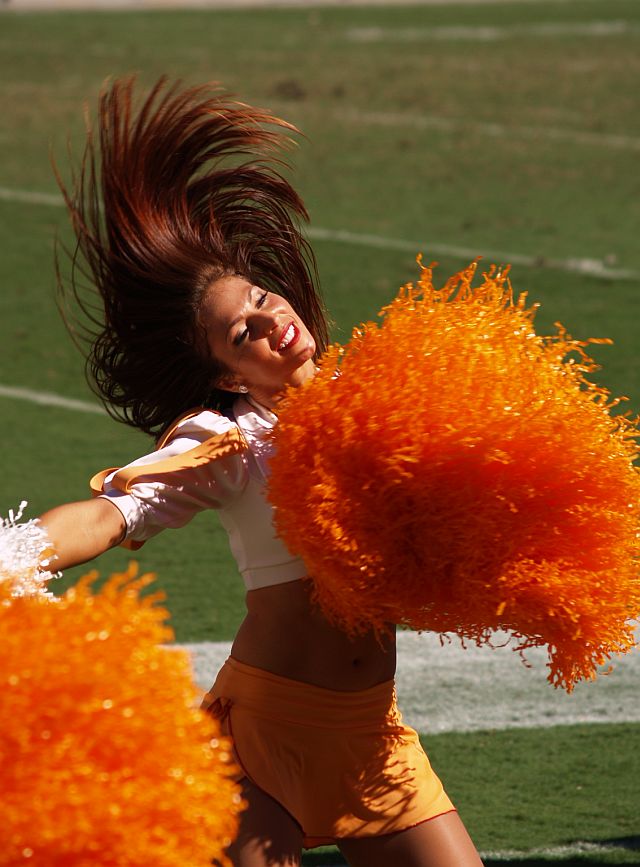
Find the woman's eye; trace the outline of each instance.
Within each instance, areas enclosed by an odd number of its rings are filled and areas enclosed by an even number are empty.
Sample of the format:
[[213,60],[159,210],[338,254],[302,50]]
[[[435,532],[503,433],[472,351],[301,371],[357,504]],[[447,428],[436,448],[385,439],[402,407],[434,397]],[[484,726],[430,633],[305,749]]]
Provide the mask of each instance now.
[[[234,339],[233,342],[235,345],[239,345],[248,337],[249,333],[249,329],[245,328],[244,330],[240,331]],[[255,303],[257,308],[261,308],[264,304],[269,294],[269,290],[265,290],[260,295]]]

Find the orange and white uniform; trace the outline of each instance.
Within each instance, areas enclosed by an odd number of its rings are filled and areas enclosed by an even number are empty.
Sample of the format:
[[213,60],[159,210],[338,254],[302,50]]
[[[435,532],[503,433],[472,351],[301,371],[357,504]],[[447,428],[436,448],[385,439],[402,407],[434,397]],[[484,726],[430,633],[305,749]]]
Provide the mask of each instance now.
[[160,441],[158,449],[121,469],[104,471],[92,479],[92,488],[118,507],[126,521],[126,541],[130,547],[137,547],[164,529],[183,527],[197,512],[215,508],[228,534],[230,547],[248,591],[302,578],[307,574],[304,562],[290,553],[275,532],[272,519],[273,509],[265,497],[268,462],[272,447],[267,435],[277,421],[275,414],[244,396],[234,402],[233,419],[210,410],[201,410],[188,414],[173,425]]

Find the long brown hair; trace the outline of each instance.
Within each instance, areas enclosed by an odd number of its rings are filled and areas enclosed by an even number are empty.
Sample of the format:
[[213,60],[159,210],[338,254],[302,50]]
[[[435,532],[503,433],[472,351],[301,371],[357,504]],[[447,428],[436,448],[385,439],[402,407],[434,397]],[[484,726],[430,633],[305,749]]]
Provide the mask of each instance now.
[[317,285],[317,272],[313,253],[301,234],[300,221],[309,219],[303,201],[280,172],[285,165],[279,155],[296,128],[266,112],[234,101],[222,89],[207,85],[187,87],[160,79],[134,111],[135,77],[113,81],[100,95],[96,134],[89,126],[84,154],[67,187],[57,173],[76,237],[68,280],[63,278],[57,255],[58,288],[63,316],[74,338],[88,349],[86,368],[88,380],[113,417],[155,435],[184,410],[201,404],[221,408],[231,397],[213,386],[224,369],[207,354],[198,323],[199,308],[207,289],[216,278],[235,273],[286,298],[312,332],[320,354],[327,345],[327,324]]

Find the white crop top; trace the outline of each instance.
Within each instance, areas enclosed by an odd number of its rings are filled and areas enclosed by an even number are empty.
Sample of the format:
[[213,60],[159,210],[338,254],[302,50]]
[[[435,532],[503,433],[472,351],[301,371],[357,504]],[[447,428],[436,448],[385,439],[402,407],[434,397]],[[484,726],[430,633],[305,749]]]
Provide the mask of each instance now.
[[157,450],[136,460],[122,469],[106,471],[93,479],[92,484],[122,512],[126,522],[126,544],[135,548],[164,529],[184,526],[197,513],[206,509],[216,509],[228,534],[231,549],[248,591],[303,578],[307,573],[304,562],[291,554],[276,534],[273,523],[273,507],[265,497],[269,458],[274,446],[265,436],[278,420],[271,411],[243,396],[234,403],[232,419],[209,410],[199,411],[179,422]]

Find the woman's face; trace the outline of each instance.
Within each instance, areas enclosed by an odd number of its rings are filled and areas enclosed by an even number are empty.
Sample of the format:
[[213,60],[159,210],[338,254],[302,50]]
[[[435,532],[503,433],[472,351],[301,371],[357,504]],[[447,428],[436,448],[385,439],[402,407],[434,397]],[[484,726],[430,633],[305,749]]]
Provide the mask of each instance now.
[[220,278],[211,285],[201,309],[200,321],[206,330],[208,347],[214,357],[224,365],[230,373],[217,384],[222,388],[236,392],[244,385],[255,399],[266,406],[274,407],[286,385],[298,386],[314,375],[315,341],[304,324],[285,299],[249,282],[243,277],[234,275]]

